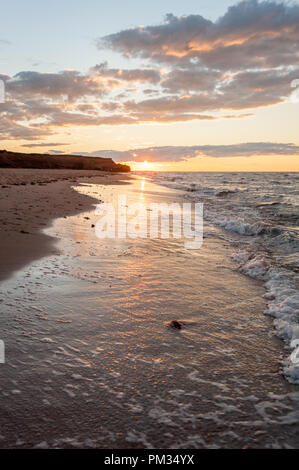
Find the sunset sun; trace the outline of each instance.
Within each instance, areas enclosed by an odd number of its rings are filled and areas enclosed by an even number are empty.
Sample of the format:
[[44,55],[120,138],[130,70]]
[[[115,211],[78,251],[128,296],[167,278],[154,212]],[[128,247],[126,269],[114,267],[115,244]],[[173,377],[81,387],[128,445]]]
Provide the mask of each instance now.
[[130,166],[133,171],[157,171],[161,168],[159,168],[159,164],[152,162],[147,161],[149,160],[145,160],[141,162],[130,162]]

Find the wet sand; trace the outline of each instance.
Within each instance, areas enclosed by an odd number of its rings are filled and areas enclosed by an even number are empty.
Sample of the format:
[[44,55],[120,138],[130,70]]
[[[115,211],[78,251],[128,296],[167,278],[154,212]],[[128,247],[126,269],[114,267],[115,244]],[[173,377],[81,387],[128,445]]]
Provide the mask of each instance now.
[[72,170],[7,169],[0,169],[0,217],[1,221],[0,232],[0,281],[7,278],[15,271],[34,259],[56,252],[52,239],[46,235],[41,233],[41,229],[48,227],[54,218],[65,217],[87,210],[95,201],[89,196],[83,196],[73,189],[74,184],[91,181],[106,184],[130,178],[126,175],[111,174],[103,172]]
[[[0,447],[5,448],[270,448],[298,447],[299,388],[286,383],[281,373],[282,342],[275,337],[271,319],[263,314],[266,307],[262,283],[239,274],[231,257],[231,248],[220,229],[206,225],[204,245],[199,251],[185,250],[182,240],[99,240],[91,228],[99,219],[93,208],[79,214],[57,219],[45,232],[56,240],[56,254],[37,260],[1,284],[1,333],[6,345],[6,365],[1,367],[0,388],[1,392]],[[159,202],[179,201],[182,193],[139,181],[132,182],[126,186],[89,184],[77,186],[81,197],[112,202],[120,192],[127,195],[128,201]],[[173,319],[184,324],[180,332],[168,327]]]

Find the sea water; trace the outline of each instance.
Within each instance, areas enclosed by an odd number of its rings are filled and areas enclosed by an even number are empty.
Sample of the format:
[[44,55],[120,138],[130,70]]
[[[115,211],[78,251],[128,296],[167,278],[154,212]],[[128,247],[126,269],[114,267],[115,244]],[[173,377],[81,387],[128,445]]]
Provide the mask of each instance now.
[[[266,175],[269,185],[258,175],[238,175],[158,174],[138,177],[126,185],[103,186],[92,179],[75,187],[76,191],[93,196],[96,202],[113,202],[119,194],[126,194],[128,202],[182,202],[191,198],[203,202],[205,215],[203,244],[199,250],[188,250],[180,239],[97,239],[94,227],[97,222],[96,205],[83,214],[56,220],[45,232],[57,240],[56,248],[61,252],[34,262],[1,284],[1,339],[5,344],[5,364],[0,364],[0,447],[58,447],[147,448],[298,447],[299,394],[296,369],[291,370],[289,340],[296,330],[295,289],[296,285],[294,203],[292,198],[296,190],[295,176],[285,177],[281,175]],[[276,328],[286,340],[285,344],[276,336],[271,317],[263,312],[275,314]],[[181,323],[182,329],[177,331],[169,326],[174,319]],[[280,190],[270,188],[280,180],[285,181]],[[284,209],[280,213],[274,202],[280,203]]]

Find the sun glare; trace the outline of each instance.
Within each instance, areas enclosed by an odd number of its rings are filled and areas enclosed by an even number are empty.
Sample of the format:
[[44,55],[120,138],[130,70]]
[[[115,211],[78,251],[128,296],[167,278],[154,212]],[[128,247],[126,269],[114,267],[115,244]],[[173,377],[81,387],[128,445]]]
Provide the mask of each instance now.
[[129,162],[130,165],[133,171],[155,171],[156,169],[156,165],[153,163],[146,160],[142,162]]

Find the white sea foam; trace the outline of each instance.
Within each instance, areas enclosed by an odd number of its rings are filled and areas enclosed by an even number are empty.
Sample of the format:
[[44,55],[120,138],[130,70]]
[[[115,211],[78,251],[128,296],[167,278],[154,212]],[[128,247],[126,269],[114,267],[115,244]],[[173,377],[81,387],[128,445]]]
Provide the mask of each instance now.
[[239,268],[241,272],[253,278],[265,281],[266,294],[265,297],[268,302],[268,310],[265,312],[275,318],[274,323],[277,335],[284,340],[289,354],[287,358],[283,361],[284,374],[289,381],[295,384],[299,384],[299,363],[294,361],[293,354],[299,343],[299,325],[298,321],[299,303],[299,294],[296,288],[296,283],[297,277],[294,273],[280,267],[272,266],[270,260],[261,254],[254,255],[246,250],[242,250],[234,255],[235,261],[239,263]]
[[174,174],[160,174],[152,177],[158,183],[176,189],[184,190],[187,198],[204,203],[204,216],[206,221],[225,230],[234,234],[232,241],[241,247],[234,256],[240,271],[246,275],[264,282],[266,290],[265,298],[268,302],[268,309],[266,313],[274,317],[274,323],[277,335],[285,341],[288,355],[283,362],[283,370],[286,377],[290,382],[299,384],[299,364],[294,362],[294,352],[298,346],[296,342],[299,338],[299,299],[298,288],[299,242],[298,222],[299,218],[298,203],[298,183],[296,174],[277,174],[274,179],[273,174],[208,174],[200,173]]

